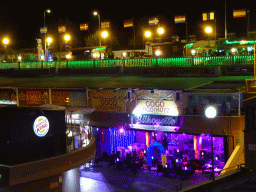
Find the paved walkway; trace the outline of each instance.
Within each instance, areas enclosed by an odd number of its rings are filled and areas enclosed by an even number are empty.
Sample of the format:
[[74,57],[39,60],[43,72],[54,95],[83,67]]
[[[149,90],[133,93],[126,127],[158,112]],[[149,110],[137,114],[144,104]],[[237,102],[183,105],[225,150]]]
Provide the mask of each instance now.
[[[146,170],[140,171],[135,174],[131,171],[127,171],[115,169],[116,168],[108,167],[108,163],[102,163],[102,165],[97,165],[95,166],[87,164],[80,167],[80,191],[83,192],[109,192],[107,191],[114,192],[141,192],[139,191],[154,192],[160,190],[181,182],[180,178],[170,177],[164,177],[162,173],[157,174],[157,171],[152,171]],[[170,191],[172,190],[166,190],[163,192]]]

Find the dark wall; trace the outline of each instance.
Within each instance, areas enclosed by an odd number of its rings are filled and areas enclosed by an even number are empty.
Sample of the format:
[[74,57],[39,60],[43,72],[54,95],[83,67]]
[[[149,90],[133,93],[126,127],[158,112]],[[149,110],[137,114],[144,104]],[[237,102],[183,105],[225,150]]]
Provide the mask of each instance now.
[[[57,155],[66,153],[66,137],[65,130],[66,132],[65,121],[65,111],[42,110],[34,108],[1,107],[0,110],[0,154],[0,164],[10,165],[32,161],[54,156]],[[33,126],[35,119],[39,116],[44,116],[48,119],[49,123],[49,130],[47,134],[43,137],[38,137],[34,132]]]

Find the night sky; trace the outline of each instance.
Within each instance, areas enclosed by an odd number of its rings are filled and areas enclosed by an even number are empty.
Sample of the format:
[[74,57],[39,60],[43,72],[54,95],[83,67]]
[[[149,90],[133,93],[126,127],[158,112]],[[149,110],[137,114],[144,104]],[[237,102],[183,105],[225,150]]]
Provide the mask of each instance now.
[[[34,1],[9,1],[0,3],[0,37],[1,41],[6,35],[10,38],[11,42],[10,46],[14,49],[31,48],[36,48],[36,38],[41,38],[40,27],[43,27],[44,15],[44,10],[50,8],[53,12],[46,16],[46,24],[48,27],[48,33],[54,34],[57,40],[62,34],[58,34],[57,26],[67,25],[67,32],[73,35],[72,46],[85,46],[83,39],[97,30],[98,26],[98,19],[93,14],[94,10],[100,11],[101,21],[110,21],[112,34],[120,44],[118,48],[126,48],[133,36],[133,28],[123,28],[123,20],[134,18],[136,31],[136,39],[142,39],[142,33],[143,29],[148,28],[148,18],[158,16],[160,19],[160,24],[166,29],[164,39],[170,40],[172,36],[179,35],[181,39],[185,37],[185,24],[174,24],[174,15],[186,14],[187,18],[189,35],[197,35],[200,40],[206,37],[203,31],[203,26],[210,24],[214,25],[213,22],[202,22],[202,12],[216,11],[217,24],[217,30],[218,36],[224,37],[224,24],[225,0],[207,1],[150,1],[146,2],[132,1],[74,1],[55,3],[46,0],[39,3]],[[235,32],[238,34],[244,34],[247,30],[247,18],[233,18],[233,9],[241,9],[246,8],[250,9],[250,31],[256,30],[256,16],[253,1],[235,1],[227,0],[227,11],[228,33]],[[79,27],[80,23],[89,23],[89,30],[80,32]]]

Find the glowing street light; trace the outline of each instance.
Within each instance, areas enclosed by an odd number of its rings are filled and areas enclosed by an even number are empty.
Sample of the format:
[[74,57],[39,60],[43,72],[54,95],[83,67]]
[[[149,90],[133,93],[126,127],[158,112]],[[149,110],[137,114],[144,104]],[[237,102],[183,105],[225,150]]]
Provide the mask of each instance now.
[[146,31],[145,33],[145,37],[150,38],[151,36],[151,32],[150,31]]
[[64,38],[65,41],[70,41],[71,38],[70,35],[65,35]]
[[9,39],[8,38],[4,38],[3,41],[3,43],[5,46],[9,44]]
[[[206,108],[205,112],[205,116],[209,119],[214,119],[216,117],[217,113],[217,111],[215,107],[211,106],[210,106]],[[212,179],[213,183],[215,179],[214,170],[214,159],[213,144],[213,133],[212,126],[212,122],[210,122],[211,130],[211,149],[212,165],[212,178],[213,180]]]
[[160,50],[156,50],[155,53],[155,54],[158,58],[161,54],[161,51]]
[[212,32],[212,27],[209,27],[209,26],[205,28],[205,32],[208,34],[208,38],[209,40],[209,36]]
[[7,46],[9,43],[9,39],[8,38],[4,38],[3,41],[4,46],[5,44],[6,52],[6,62],[7,60]]
[[164,29],[161,27],[159,27],[157,31],[159,35],[162,35],[164,33]]
[[46,13],[48,13],[48,14],[52,12],[50,11],[52,10],[48,9],[44,11],[44,32],[45,30],[44,35],[45,39],[44,48],[45,53],[44,53],[47,58],[47,52],[46,54],[47,50],[47,46],[46,43],[47,45],[46,34]]
[[53,41],[54,40],[50,37],[49,36],[46,40],[48,44],[51,44]]
[[208,34],[212,33],[212,28],[208,26],[208,27],[205,28],[205,32]]
[[108,36],[108,32],[107,31],[103,31],[101,35],[105,40]]

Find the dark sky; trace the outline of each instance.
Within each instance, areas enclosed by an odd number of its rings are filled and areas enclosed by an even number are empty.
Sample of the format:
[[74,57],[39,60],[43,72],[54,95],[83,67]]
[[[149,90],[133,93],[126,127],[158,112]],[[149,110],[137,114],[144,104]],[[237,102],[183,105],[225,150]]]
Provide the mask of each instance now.
[[[101,20],[110,20],[112,28],[113,35],[120,41],[121,45],[126,45],[129,40],[133,35],[131,29],[123,29],[123,20],[133,18],[135,19],[137,35],[142,32],[142,26],[147,27],[148,17],[160,16],[160,23],[166,28],[165,39],[175,35],[184,36],[185,32],[185,24],[174,24],[174,15],[187,14],[188,26],[188,32],[190,35],[197,34],[202,40],[206,36],[202,33],[204,25],[208,23],[202,21],[202,12],[212,11],[216,10],[217,26],[217,33],[224,36],[224,24],[225,0],[205,1],[152,1],[145,2],[129,0],[131,1],[74,1],[55,3],[46,0],[39,3],[34,1],[8,1],[0,3],[0,39],[2,43],[3,37],[8,36],[11,41],[10,45],[15,49],[28,48],[32,48],[36,47],[36,39],[41,37],[39,29],[43,26],[44,16],[44,10],[50,8],[53,12],[46,16],[46,23],[50,32],[57,32],[57,25],[69,23],[71,27],[67,28],[68,32],[75,34],[73,43],[80,47],[83,43],[78,43],[90,34],[95,32],[98,26],[98,19],[92,15],[93,10],[98,10],[101,15]],[[250,30],[256,30],[256,20],[255,16],[254,1],[235,1],[227,0],[227,4],[228,32],[244,33],[247,29],[247,18],[242,18],[236,19],[232,18],[232,9],[237,9],[246,8],[250,9]],[[79,32],[79,24],[89,22],[89,31],[83,32]],[[209,24],[214,24],[210,22]]]

